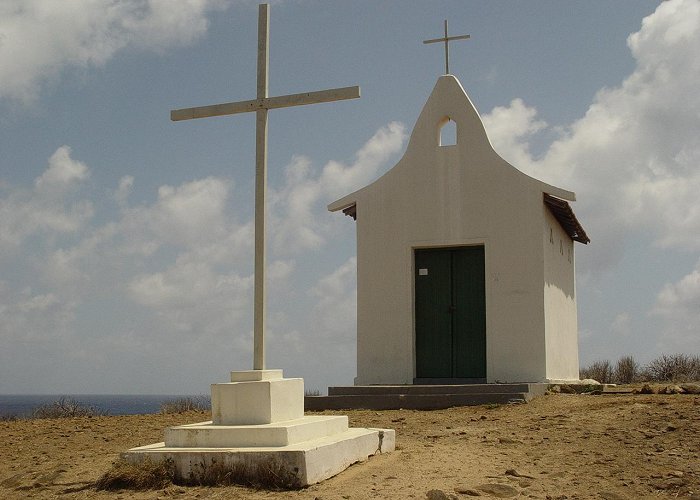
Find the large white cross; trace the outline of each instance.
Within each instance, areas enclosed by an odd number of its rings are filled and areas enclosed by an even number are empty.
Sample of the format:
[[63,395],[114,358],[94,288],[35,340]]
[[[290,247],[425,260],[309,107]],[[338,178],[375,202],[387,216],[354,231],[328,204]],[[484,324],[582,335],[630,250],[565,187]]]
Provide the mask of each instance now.
[[280,108],[356,98],[360,98],[360,88],[356,86],[273,97],[268,97],[269,35],[269,6],[262,3],[259,7],[258,32],[257,92],[257,98],[253,100],[227,103],[175,110],[171,111],[171,120],[176,121],[256,111],[256,174],[255,197],[255,263],[254,274],[255,278],[254,303],[254,357],[253,370],[265,370],[265,344],[264,340],[265,324],[265,202],[267,171],[267,115],[269,109]]
[[456,40],[469,39],[471,35],[460,35],[456,36],[448,37],[448,21],[444,19],[444,37],[440,38],[432,39],[423,41],[424,44],[427,44],[440,42],[444,42],[445,50],[445,74],[449,74],[449,47],[448,42]]

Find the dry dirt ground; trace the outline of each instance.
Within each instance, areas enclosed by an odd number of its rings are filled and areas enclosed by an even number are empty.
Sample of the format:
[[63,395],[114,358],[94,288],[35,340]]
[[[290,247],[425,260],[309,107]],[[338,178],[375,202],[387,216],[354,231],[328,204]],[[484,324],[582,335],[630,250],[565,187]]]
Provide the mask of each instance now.
[[157,498],[336,499],[361,499],[376,498],[405,499],[494,497],[556,499],[685,498],[700,499],[700,395],[579,395],[559,394],[539,397],[527,404],[515,405],[466,407],[435,411],[346,411],[353,426],[389,427],[397,430],[397,451],[369,459],[322,483],[297,491],[258,491],[241,487],[186,487],[173,485],[157,491],[96,491],[91,485],[125,449],[162,440],[163,429],[167,426],[206,420],[208,415],[194,412],[175,415],[124,416],[0,422],[0,499],[29,498],[124,498],[153,499]]

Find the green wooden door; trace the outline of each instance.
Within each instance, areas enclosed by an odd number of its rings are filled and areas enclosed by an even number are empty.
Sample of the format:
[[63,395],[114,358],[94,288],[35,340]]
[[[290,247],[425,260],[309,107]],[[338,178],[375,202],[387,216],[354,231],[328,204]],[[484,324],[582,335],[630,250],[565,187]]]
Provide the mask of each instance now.
[[415,250],[415,317],[416,339],[416,378],[432,379],[437,378],[484,379],[486,375],[485,296],[484,246]]

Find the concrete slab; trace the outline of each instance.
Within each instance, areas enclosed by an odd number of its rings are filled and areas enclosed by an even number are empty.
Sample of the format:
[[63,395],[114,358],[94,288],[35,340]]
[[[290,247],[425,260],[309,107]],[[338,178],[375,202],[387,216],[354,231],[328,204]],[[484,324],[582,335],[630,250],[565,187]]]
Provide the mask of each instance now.
[[211,421],[177,426],[166,429],[165,434],[165,447],[211,448],[274,447],[285,446],[345,432],[348,428],[348,416],[305,416],[295,420],[262,425],[248,425],[234,426],[216,425]]
[[352,409],[369,409],[376,410],[399,409],[420,409],[429,410],[472,405],[522,403],[529,401],[534,397],[545,393],[551,385],[544,383],[524,383],[520,384],[478,384],[456,385],[378,385],[335,387],[329,387],[328,396],[305,396],[305,409],[308,411]]
[[515,384],[442,384],[416,385],[371,385],[349,386],[333,386],[328,388],[328,396],[334,396],[342,395],[395,394],[481,394],[504,393],[510,394],[531,392],[536,385],[548,385],[544,384],[515,383]]
[[[277,378],[249,381],[211,384],[212,418],[216,425],[256,425],[296,419],[303,416],[303,403],[304,391],[303,378]],[[269,372],[282,370],[266,370]]]
[[305,397],[305,406],[307,411],[358,409],[385,410],[394,409],[411,409],[428,410],[441,409],[459,406],[470,406],[491,404],[526,403],[525,395],[509,394],[435,394],[419,395],[391,394],[389,395],[358,395]]
[[268,369],[266,370],[248,370],[234,371],[230,372],[230,382],[240,382],[253,381],[268,380],[283,379],[283,370],[279,369]]
[[366,460],[369,456],[395,450],[395,434],[393,429],[373,429],[351,428],[343,432],[286,446],[231,448],[192,448],[170,447],[163,443],[134,448],[122,454],[123,458],[137,463],[148,458],[155,461],[172,460],[175,465],[176,473],[179,479],[195,477],[213,464],[218,464],[228,467],[243,465],[253,471],[262,466],[271,465],[288,472],[294,479],[295,484],[301,487],[319,482],[335,475],[354,463]]

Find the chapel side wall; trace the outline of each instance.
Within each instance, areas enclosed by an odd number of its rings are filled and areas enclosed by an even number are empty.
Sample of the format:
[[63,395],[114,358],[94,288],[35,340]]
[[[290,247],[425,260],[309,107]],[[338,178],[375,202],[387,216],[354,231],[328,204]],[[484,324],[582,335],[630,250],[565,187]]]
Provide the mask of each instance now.
[[545,260],[543,289],[545,310],[545,328],[547,371],[546,376],[548,381],[556,382],[579,380],[579,367],[576,294],[575,289],[575,271],[574,242],[564,230],[545,205],[543,205],[544,220],[543,235],[543,244]]

